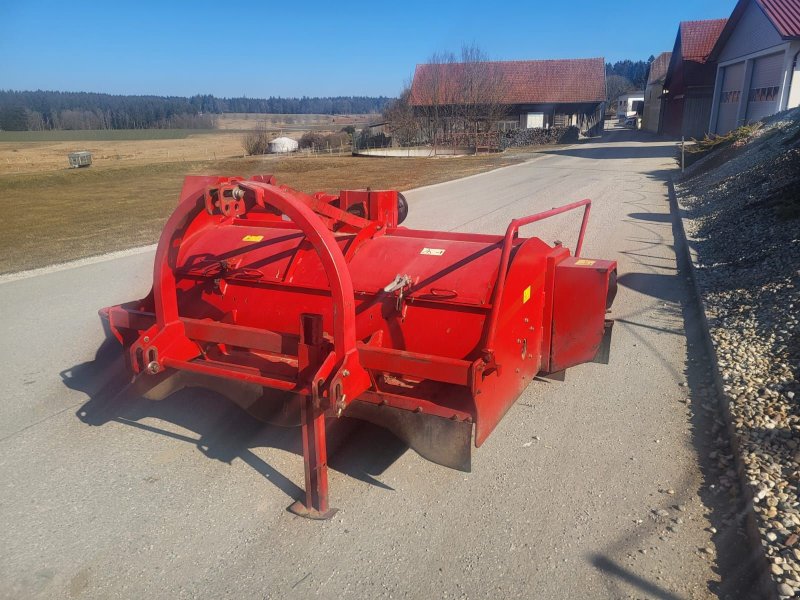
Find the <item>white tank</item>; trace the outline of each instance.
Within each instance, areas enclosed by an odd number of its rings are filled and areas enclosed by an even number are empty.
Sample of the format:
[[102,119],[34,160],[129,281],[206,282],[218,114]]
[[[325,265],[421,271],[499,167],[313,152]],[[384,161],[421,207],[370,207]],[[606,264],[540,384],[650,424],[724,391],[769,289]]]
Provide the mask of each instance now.
[[298,150],[298,143],[296,140],[286,137],[279,137],[269,142],[268,153],[284,153],[293,152]]

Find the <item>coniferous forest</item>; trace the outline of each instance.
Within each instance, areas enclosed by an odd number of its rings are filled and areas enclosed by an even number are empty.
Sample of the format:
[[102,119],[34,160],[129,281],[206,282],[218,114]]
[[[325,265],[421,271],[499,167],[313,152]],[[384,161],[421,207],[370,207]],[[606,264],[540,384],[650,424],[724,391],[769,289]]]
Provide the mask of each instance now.
[[116,95],[84,92],[26,91],[0,90],[0,131],[52,130],[186,128],[214,128],[217,115],[226,113],[321,114],[355,114],[380,113],[392,99],[388,97],[342,96],[338,97],[264,98],[218,98],[212,95],[197,95],[190,97]]

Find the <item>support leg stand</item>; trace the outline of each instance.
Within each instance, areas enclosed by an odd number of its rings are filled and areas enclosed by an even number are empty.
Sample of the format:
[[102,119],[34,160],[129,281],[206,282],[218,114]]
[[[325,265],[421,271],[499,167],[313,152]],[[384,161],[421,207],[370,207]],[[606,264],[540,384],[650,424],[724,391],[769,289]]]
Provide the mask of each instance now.
[[305,503],[298,501],[292,504],[288,509],[292,513],[311,519],[321,520],[330,519],[339,509],[329,508],[328,497],[327,458],[326,446],[325,417],[322,411],[313,407],[310,395],[303,401],[301,410],[303,450],[304,457],[306,494]]

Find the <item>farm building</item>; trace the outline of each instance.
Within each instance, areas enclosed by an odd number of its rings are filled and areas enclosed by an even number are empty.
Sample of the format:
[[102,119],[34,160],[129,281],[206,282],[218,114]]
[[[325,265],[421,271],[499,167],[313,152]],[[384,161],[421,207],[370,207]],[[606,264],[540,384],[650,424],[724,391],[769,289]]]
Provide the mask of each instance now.
[[716,81],[709,127],[712,132],[723,134],[743,124],[752,122],[780,111],[800,105],[800,2],[796,0],[739,0],[711,53],[711,59],[716,62]]
[[[504,61],[480,63],[479,67],[491,82],[491,90],[486,91],[492,101],[478,101],[473,104],[489,104],[499,108],[496,124],[502,129],[566,127],[574,125],[585,135],[602,133],[605,102],[605,70],[603,57],[586,59]],[[417,64],[411,89],[410,104],[416,110],[434,107],[452,107],[471,102],[465,83],[475,66],[463,63]]]
[[636,115],[644,102],[644,92],[631,92],[619,96],[617,100],[617,108],[616,113],[618,118],[623,119]]
[[651,64],[644,96],[644,106],[642,122],[642,128],[657,134],[660,127],[662,112],[662,105],[664,84],[671,56],[671,52],[661,52]]
[[716,68],[714,63],[709,61],[709,56],[726,22],[726,18],[710,20],[681,22],[665,78],[661,132],[674,137],[701,137],[708,132],[711,112]]

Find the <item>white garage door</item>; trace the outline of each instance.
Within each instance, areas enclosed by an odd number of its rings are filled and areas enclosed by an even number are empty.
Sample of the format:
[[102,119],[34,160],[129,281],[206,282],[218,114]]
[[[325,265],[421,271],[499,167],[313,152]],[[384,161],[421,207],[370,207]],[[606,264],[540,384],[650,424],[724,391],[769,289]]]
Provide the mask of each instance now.
[[749,91],[746,117],[748,123],[753,122],[777,112],[782,75],[784,56],[783,52],[756,59],[753,64],[752,78]]
[[720,95],[718,102],[718,114],[716,128],[716,133],[720,134],[724,134],[737,127],[737,115],[741,97],[745,63],[741,62],[723,68],[721,73],[722,79],[722,85]]

